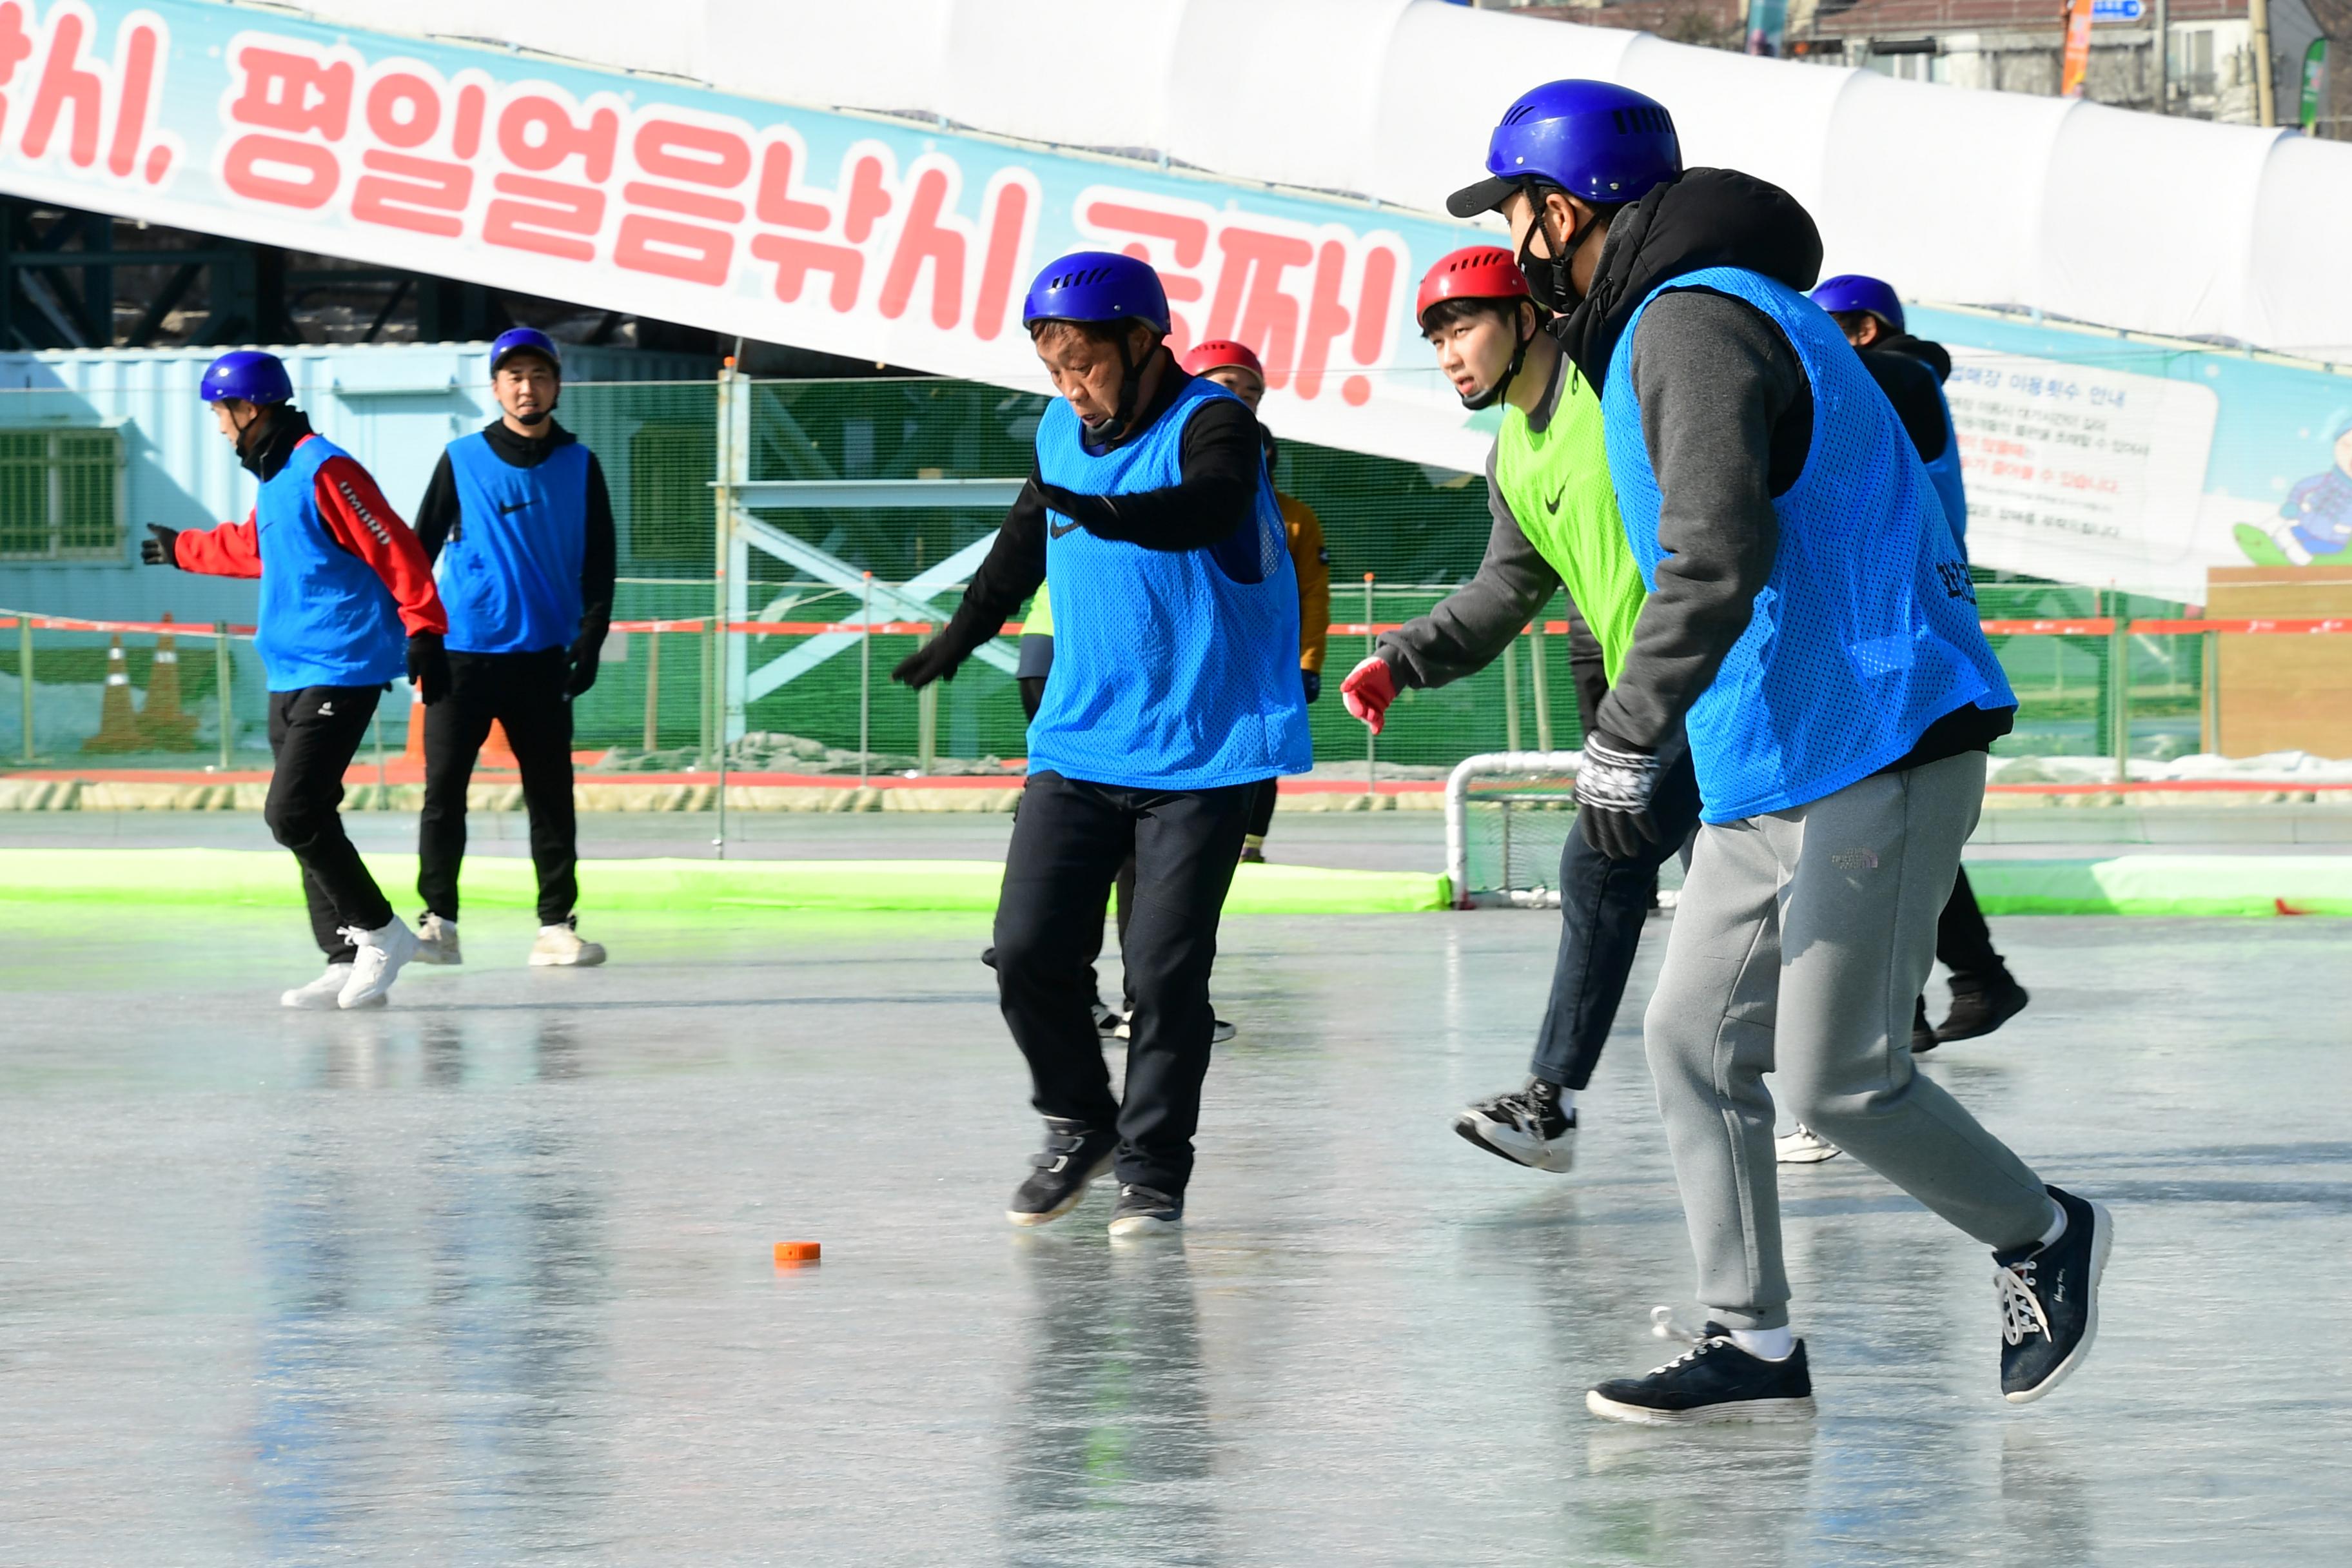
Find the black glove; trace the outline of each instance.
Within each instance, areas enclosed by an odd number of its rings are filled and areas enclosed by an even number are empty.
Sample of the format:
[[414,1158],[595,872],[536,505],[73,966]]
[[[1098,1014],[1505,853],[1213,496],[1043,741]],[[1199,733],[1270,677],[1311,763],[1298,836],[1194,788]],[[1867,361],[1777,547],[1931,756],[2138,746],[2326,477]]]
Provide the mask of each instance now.
[[141,559],[144,564],[152,565],[176,566],[176,541],[180,531],[154,524],[148,524],[151,540],[141,542]]
[[943,633],[924,645],[895,667],[890,677],[894,681],[919,689],[936,681],[951,680],[966,655],[958,642]]
[[1117,513],[1112,501],[1105,496],[1079,494],[1060,486],[1038,481],[1036,488],[1049,508],[1071,519],[1076,523],[1091,528],[1116,521]]
[[1301,673],[1305,699],[1307,703],[1314,703],[1319,697],[1322,687],[1322,679],[1318,671],[1302,668]]
[[1660,773],[1657,759],[1596,732],[1587,735],[1575,786],[1580,828],[1588,844],[1612,860],[1632,860],[1641,856],[1645,843],[1654,845],[1660,837],[1649,809]]
[[429,707],[442,700],[448,694],[451,683],[450,670],[441,635],[431,631],[414,633],[407,641],[406,666],[410,679],[418,689],[424,704]]
[[567,700],[579,698],[593,687],[597,678],[604,633],[593,627],[584,629],[570,650],[571,669],[565,690]]

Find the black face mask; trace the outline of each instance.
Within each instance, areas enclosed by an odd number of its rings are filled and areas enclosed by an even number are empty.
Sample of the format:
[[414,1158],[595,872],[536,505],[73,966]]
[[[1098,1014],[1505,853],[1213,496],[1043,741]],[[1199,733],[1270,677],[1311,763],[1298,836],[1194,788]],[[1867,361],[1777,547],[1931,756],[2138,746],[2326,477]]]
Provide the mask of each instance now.
[[[1580,300],[1570,279],[1572,258],[1584,237],[1581,233],[1570,236],[1564,255],[1555,258],[1537,258],[1531,252],[1533,238],[1546,228],[1546,214],[1542,193],[1530,189],[1528,195],[1536,205],[1537,218],[1518,249],[1517,259],[1528,283],[1530,294],[1541,307],[1558,315],[1572,310]],[[1545,234],[1548,245],[1551,243],[1549,233]]]
[[[1121,383],[1116,410],[1111,416],[1099,424],[1088,424],[1085,426],[1087,438],[1097,445],[1106,447],[1116,444],[1129,434],[1135,416],[1140,380],[1138,364],[1131,354],[1128,333],[1122,330],[1116,342],[1121,367]],[[1146,364],[1156,349],[1156,345],[1145,354]]]
[[535,428],[552,417],[555,409],[551,406],[525,414],[512,416],[517,422],[530,428]]

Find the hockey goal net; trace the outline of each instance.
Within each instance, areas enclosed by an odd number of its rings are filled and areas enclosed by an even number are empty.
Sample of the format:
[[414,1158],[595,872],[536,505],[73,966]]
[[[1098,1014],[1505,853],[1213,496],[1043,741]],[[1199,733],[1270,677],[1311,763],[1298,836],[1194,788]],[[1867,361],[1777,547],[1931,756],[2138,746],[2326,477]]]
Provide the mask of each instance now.
[[1445,800],[1449,875],[1455,907],[1558,907],[1560,856],[1569,834],[1575,831],[1574,782],[1580,752],[1500,752],[1470,756],[1456,766],[1448,779]]

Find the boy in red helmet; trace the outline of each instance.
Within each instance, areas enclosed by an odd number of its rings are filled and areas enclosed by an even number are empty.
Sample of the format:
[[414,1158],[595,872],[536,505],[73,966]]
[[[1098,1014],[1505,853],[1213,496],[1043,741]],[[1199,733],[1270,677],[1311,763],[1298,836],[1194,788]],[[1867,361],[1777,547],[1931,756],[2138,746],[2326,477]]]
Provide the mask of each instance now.
[[[1300,672],[1306,699],[1310,704],[1319,698],[1330,617],[1329,559],[1319,519],[1309,506],[1276,488],[1276,494],[1298,584],[1300,605]],[[1231,340],[1210,340],[1195,345],[1181,360],[1186,373],[1218,383],[1241,399],[1255,414],[1267,388],[1259,356],[1246,345]],[[1261,863],[1277,795],[1275,780],[1267,780],[1255,803],[1241,858],[1244,863]],[[1279,448],[1262,422],[1259,429],[1270,479],[1276,467]]]
[[[1602,447],[1600,400],[1549,331],[1521,269],[1506,249],[1476,245],[1443,257],[1422,280],[1415,318],[1465,407],[1505,409],[1486,472],[1494,530],[1476,576],[1423,616],[1381,638],[1342,685],[1349,710],[1378,731],[1399,688],[1436,688],[1486,668],[1564,586],[1570,598],[1570,660],[1585,732],[1622,662],[1645,594],[1617,508]],[[1677,745],[1663,755],[1654,837],[1610,847],[1596,839],[1589,814],[1563,847],[1559,882],[1563,926],[1552,991],[1525,1087],[1472,1104],[1454,1118],[1456,1133],[1479,1148],[1538,1170],[1564,1173],[1572,1166],[1576,1094],[1588,1084],[1614,1021],[1653,900],[1657,871],[1696,826],[1699,794],[1686,752]]]

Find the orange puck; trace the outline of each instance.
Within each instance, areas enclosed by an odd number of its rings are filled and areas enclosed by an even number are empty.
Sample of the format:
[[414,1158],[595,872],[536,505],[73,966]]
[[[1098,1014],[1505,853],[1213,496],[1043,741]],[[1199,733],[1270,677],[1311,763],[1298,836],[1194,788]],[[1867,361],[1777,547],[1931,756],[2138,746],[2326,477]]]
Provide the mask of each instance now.
[[814,1241],[780,1241],[773,1244],[774,1261],[780,1264],[814,1262],[821,1258],[821,1244]]

